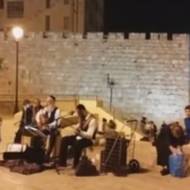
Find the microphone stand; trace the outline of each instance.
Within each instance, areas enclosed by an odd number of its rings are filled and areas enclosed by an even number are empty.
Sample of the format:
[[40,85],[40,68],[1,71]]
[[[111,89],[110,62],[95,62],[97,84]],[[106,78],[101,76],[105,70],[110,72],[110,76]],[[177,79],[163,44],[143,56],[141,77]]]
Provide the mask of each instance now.
[[107,84],[110,89],[110,94],[109,107],[110,111],[112,111],[113,96],[113,89],[115,85],[115,83],[113,79],[111,78],[109,72],[107,75]]

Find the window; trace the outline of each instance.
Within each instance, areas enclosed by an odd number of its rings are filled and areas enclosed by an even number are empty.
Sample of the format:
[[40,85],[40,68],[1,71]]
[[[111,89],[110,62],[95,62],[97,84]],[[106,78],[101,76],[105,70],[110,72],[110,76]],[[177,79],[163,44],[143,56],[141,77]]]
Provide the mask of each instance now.
[[64,18],[64,30],[69,30],[69,17],[67,16],[65,17]]
[[10,18],[22,18],[24,15],[24,4],[23,0],[19,0],[17,1],[8,1],[7,4],[7,17]]
[[51,0],[46,0],[46,7],[47,9],[50,8]]
[[45,19],[45,31],[50,31],[50,16],[46,16]]
[[69,4],[69,0],[64,0],[64,4],[67,5]]
[[168,33],[167,36],[168,41],[169,40],[173,40],[173,34],[172,33]]
[[3,9],[4,7],[4,0],[0,0],[0,9]]

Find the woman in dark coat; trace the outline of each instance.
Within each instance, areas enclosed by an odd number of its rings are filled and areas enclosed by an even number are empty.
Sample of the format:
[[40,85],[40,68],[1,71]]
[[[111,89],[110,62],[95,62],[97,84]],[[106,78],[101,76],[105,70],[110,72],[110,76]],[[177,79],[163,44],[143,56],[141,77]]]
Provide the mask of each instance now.
[[169,166],[168,160],[170,153],[169,146],[170,142],[169,144],[170,129],[169,125],[168,125],[164,123],[161,127],[160,132],[156,140],[156,144],[155,142],[157,153],[157,164],[163,167],[162,172],[161,170],[161,174],[167,173],[168,166]]

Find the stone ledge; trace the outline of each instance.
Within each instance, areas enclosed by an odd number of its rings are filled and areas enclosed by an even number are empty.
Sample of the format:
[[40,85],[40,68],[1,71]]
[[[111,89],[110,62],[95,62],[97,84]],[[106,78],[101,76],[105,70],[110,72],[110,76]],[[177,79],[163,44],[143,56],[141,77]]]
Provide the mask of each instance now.
[[[88,33],[84,35],[80,33],[73,33],[53,32],[40,32],[38,33],[30,32],[25,34],[25,39],[31,40],[32,39],[54,39],[52,40],[64,39],[89,40],[99,40],[107,38],[105,39],[109,40],[147,40],[146,37],[146,34],[144,33],[129,33],[127,39],[124,38],[124,33],[110,33],[107,35],[102,34],[104,33]],[[150,33],[150,39],[147,39],[150,40],[168,40],[168,34],[166,33]],[[182,41],[186,40],[187,41],[189,35],[187,34],[172,34],[172,39],[169,40],[171,41]],[[1,40],[5,39],[6,35],[8,40],[13,40],[13,38],[10,32],[8,33],[6,33],[0,32],[0,40]]]

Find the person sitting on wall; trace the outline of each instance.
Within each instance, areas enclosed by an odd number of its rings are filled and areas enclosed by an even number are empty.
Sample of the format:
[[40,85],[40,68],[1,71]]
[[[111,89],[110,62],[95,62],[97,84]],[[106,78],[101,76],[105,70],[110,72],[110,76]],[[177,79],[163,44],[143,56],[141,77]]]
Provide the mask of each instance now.
[[81,158],[82,150],[85,148],[93,145],[93,139],[95,139],[95,137],[97,129],[97,122],[95,117],[87,111],[84,105],[80,104],[76,106],[76,111],[79,118],[79,124],[75,127],[76,129],[76,135],[71,136],[63,137],[61,144],[60,157],[59,165],[65,167],[67,166],[68,146],[71,145],[73,150],[74,158],[73,164],[73,168],[76,168],[79,162],[80,156]]
[[98,134],[102,135],[105,134],[105,133],[107,129],[107,124],[108,126],[107,119],[106,118],[102,118],[102,120],[101,125],[100,125],[98,130]]
[[30,100],[26,99],[23,102],[22,116],[21,119],[18,131],[16,133],[14,140],[15,143],[21,143],[21,139],[24,132],[24,127],[28,125],[32,125],[33,117],[33,110]]
[[157,135],[157,127],[153,121],[147,121],[147,122],[144,129],[144,134],[145,136],[140,140],[144,141],[148,141],[152,143],[153,146],[155,143],[155,142]]
[[116,131],[117,126],[114,120],[109,120],[109,121],[106,128],[105,134],[105,138],[114,138],[118,136],[118,133]]
[[39,125],[41,122],[41,118],[44,114],[46,117],[43,117],[47,119],[46,123],[45,123],[42,125],[47,127],[43,128],[43,132],[47,135],[50,135],[49,146],[47,150],[46,156],[48,161],[50,158],[50,156],[53,150],[56,145],[56,143],[57,137],[59,133],[58,129],[61,121],[61,112],[59,108],[57,107],[56,106],[56,98],[53,96],[51,95],[47,97],[46,102],[46,107],[38,112],[36,116],[36,121]]
[[145,130],[147,122],[148,122],[146,117],[143,116],[141,119],[139,129],[140,127],[140,131],[144,134],[142,135],[146,135],[146,130]]
[[190,140],[190,105],[189,105],[185,107],[185,112],[186,116],[184,120],[185,127],[185,131],[188,143]]
[[157,152],[157,164],[162,166],[161,175],[165,175],[169,174],[169,156],[172,154],[182,154],[183,152],[182,147],[185,143],[185,137],[183,129],[179,124],[178,122],[175,122],[168,125],[164,123],[161,128],[160,132],[155,143]]

